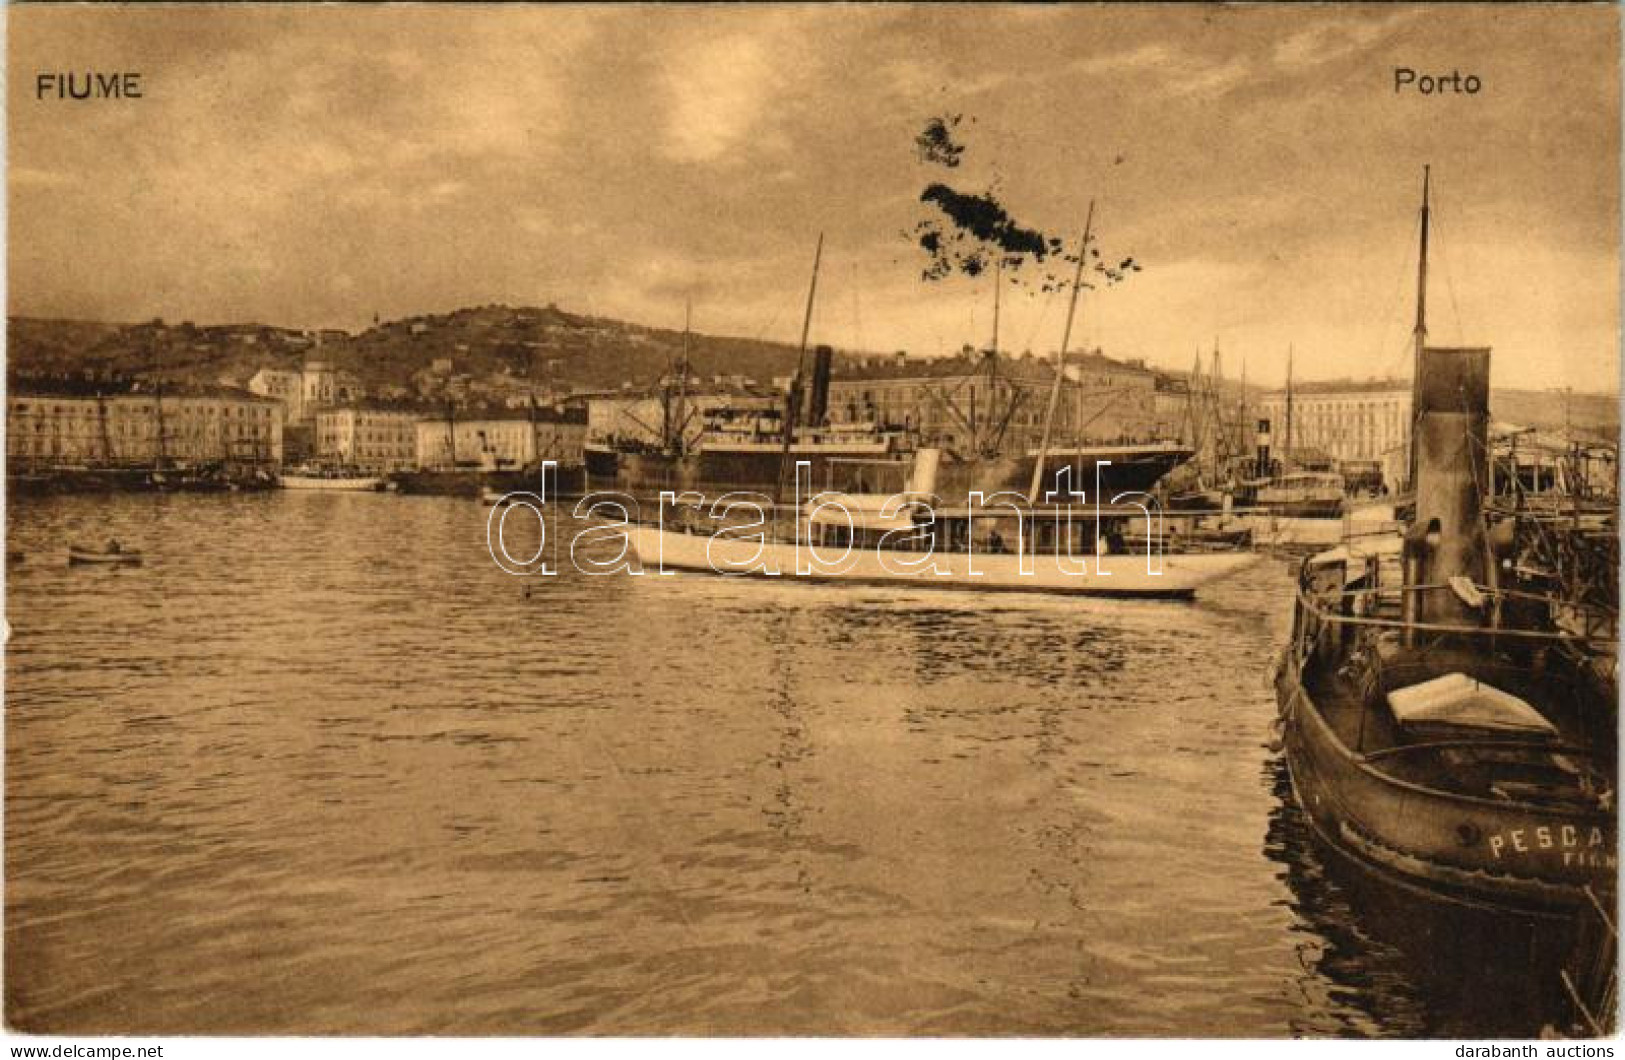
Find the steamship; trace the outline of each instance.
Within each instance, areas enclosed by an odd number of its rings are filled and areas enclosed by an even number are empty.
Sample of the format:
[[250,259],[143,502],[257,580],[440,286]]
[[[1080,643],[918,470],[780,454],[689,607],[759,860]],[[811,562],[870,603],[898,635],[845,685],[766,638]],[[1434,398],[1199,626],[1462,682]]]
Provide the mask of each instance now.
[[1581,603],[1506,585],[1508,535],[1491,524],[1480,479],[1487,437],[1490,350],[1427,347],[1425,313],[1428,211],[1425,177],[1415,342],[1415,417],[1411,458],[1415,509],[1402,536],[1332,549],[1306,560],[1299,574],[1290,642],[1276,675],[1279,721],[1293,791],[1317,837],[1340,857],[1412,894],[1522,920],[1568,917],[1597,903],[1611,910],[1617,877],[1617,710],[1613,688],[1601,687],[1585,664],[1601,647],[1587,629],[1612,629],[1612,623],[1582,624],[1559,620]]
[[[787,477],[801,461],[810,465],[810,482],[817,488],[863,492],[907,471],[907,457],[901,433],[869,424],[825,424],[833,350],[821,345],[815,350],[812,378],[804,405],[800,386],[793,386],[782,409],[740,411],[708,424],[692,436],[687,424],[693,415],[685,395],[669,382],[662,392],[662,436],[659,442],[592,443],[587,452],[588,472],[595,485],[613,482],[620,491],[650,497],[666,490],[696,492],[710,498],[738,490],[773,496],[790,488]],[[677,372],[687,374],[686,355]]]
[[[613,482],[619,490],[646,497],[665,491],[691,491],[710,498],[742,490],[782,498],[798,472],[815,489],[864,495],[896,493],[917,480],[920,461],[930,460],[931,488],[952,502],[968,503],[972,494],[1018,493],[1035,501],[1053,495],[1064,504],[1081,492],[1107,501],[1151,490],[1168,472],[1191,458],[1195,450],[1177,442],[1052,443],[1051,429],[1073,317],[1070,311],[1057,360],[1042,446],[1012,453],[1002,440],[1017,407],[1013,399],[1002,411],[986,408],[978,418],[973,386],[969,413],[953,412],[973,436],[962,451],[883,423],[831,423],[828,414],[833,351],[823,344],[815,348],[810,381],[802,373],[823,242],[814,260],[797,368],[780,409],[751,411],[722,423],[708,423],[691,435],[692,411],[686,397],[689,329],[685,321],[683,352],[674,372],[668,372],[660,394],[662,414],[658,441],[613,444],[598,440],[587,444],[586,469],[594,486]],[[993,344],[985,353],[986,393],[994,393],[999,362],[996,323]],[[1082,253],[1071,308],[1082,286]]]
[[[682,440],[680,426],[668,431],[664,443],[588,443],[587,470],[593,482],[647,497],[666,490],[698,492],[710,498],[738,490],[778,496],[786,492],[798,463],[807,463],[806,480],[815,489],[859,494],[895,492],[914,479],[919,460],[931,459],[933,490],[941,496],[962,504],[971,493],[1028,493],[1036,464],[1044,458],[1045,473],[1039,494],[1102,496],[1106,500],[1126,494],[1150,492],[1167,473],[1190,459],[1195,450],[1177,441],[1090,442],[1010,453],[992,450],[962,455],[922,444],[908,432],[874,423],[829,423],[827,418],[832,351],[823,345],[815,351],[812,378],[803,404],[799,388],[793,388],[782,410],[750,411],[708,425],[691,440]],[[685,413],[678,407],[663,416],[667,423],[682,425]],[[673,407],[681,399],[667,394]]]

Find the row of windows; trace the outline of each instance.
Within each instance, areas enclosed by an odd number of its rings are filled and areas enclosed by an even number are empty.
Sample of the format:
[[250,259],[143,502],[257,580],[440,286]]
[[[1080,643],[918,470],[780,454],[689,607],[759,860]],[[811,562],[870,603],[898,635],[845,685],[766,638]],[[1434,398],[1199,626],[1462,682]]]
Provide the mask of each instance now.
[[[183,418],[201,416],[212,417],[216,416],[267,419],[271,410],[262,406],[182,406],[165,406],[163,414],[167,417]],[[40,405],[36,408],[25,402],[11,404],[10,413],[15,416],[42,416],[102,418],[102,411],[93,405]],[[106,408],[107,417],[115,419],[134,416],[145,418],[156,416],[156,410],[151,405],[133,408],[121,403],[111,403]]]

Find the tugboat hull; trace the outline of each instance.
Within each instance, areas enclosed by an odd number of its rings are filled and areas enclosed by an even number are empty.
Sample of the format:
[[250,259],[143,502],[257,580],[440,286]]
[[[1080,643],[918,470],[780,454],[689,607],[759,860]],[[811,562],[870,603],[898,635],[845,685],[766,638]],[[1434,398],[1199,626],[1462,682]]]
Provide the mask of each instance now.
[[[1404,755],[1436,753],[1444,747],[1423,745],[1363,755],[1349,749],[1326,722],[1301,684],[1284,677],[1278,688],[1285,734],[1285,749],[1294,795],[1322,841],[1347,857],[1391,879],[1423,889],[1431,895],[1497,911],[1542,915],[1568,915],[1587,903],[1586,887],[1600,895],[1612,893],[1617,872],[1617,824],[1612,814],[1456,794],[1406,781],[1377,767]],[[1506,743],[1506,751],[1584,756],[1582,751]]]

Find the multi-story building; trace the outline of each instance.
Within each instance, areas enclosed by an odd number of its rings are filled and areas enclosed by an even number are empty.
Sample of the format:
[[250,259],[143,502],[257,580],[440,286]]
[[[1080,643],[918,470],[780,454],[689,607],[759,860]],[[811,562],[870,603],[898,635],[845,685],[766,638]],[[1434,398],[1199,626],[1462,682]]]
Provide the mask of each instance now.
[[247,382],[247,389],[253,393],[273,399],[281,403],[281,418],[284,425],[304,421],[304,390],[303,373],[297,370],[265,367],[258,370]]
[[1288,420],[1286,391],[1268,393],[1261,401],[1259,416],[1269,421],[1271,443],[1276,451],[1318,449],[1340,462],[1378,462],[1382,464],[1384,482],[1393,489],[1405,480],[1411,418],[1411,384],[1403,379],[1362,382],[1341,381],[1299,383],[1292,386],[1290,426]]
[[270,467],[279,465],[283,457],[282,424],[275,401],[243,390],[216,386],[115,383],[47,383],[15,379],[7,394],[7,462],[27,467],[64,467],[175,466],[229,461]]
[[358,377],[325,361],[310,360],[300,369],[260,368],[246,383],[250,391],[276,400],[282,403],[284,425],[312,426],[315,415],[322,409],[360,400],[363,396],[363,388]]
[[355,466],[370,473],[385,474],[414,467],[417,463],[417,426],[424,413],[418,409],[362,405],[329,408],[317,412],[315,417],[314,454],[321,461]]
[[[828,394],[829,419],[834,423],[870,423],[911,432],[923,442],[963,450],[997,448],[1007,452],[1028,450],[1041,444],[1055,377],[1053,364],[1045,358],[996,359],[964,354],[949,358],[911,359],[901,352],[894,357],[838,366]],[[1050,442],[1097,441],[1148,441],[1176,435],[1180,424],[1166,403],[1157,401],[1157,374],[1140,363],[1118,361],[1096,352],[1073,352],[1065,358]]]
[[336,401],[336,369],[329,362],[313,360],[305,363],[302,375],[302,398],[305,408],[312,413],[325,406],[330,406]]
[[471,466],[491,468],[522,468],[553,460],[561,468],[582,466],[588,424],[583,410],[546,408],[529,410],[488,410],[467,417],[460,415],[419,418],[416,423],[416,462],[419,469],[439,470]]

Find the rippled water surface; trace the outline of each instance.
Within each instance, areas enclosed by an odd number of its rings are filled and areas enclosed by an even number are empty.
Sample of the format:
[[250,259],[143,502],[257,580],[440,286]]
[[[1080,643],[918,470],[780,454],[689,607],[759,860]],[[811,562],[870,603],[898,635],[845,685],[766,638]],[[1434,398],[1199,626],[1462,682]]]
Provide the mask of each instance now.
[[[1410,954],[1361,916],[1304,835],[1277,756],[1265,748],[1275,707],[1264,677],[1287,621],[1287,567],[1272,561],[1185,604],[970,595],[695,578],[560,576],[520,580],[501,573],[485,553],[485,510],[469,500],[288,492],[268,495],[17,498],[9,515],[7,602],[6,743],[6,999],[11,1025],[35,1030],[223,1033],[1248,1035],[1445,1033],[1484,1026],[1438,980],[1439,953]],[[68,568],[65,543],[115,536],[147,554],[137,570]]]

